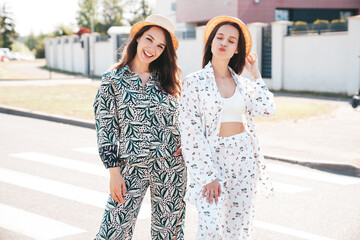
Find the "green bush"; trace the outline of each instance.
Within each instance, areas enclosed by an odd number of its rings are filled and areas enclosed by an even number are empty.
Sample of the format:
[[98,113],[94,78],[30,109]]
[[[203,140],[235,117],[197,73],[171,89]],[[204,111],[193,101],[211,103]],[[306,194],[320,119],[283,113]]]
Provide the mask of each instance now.
[[308,22],[300,21],[296,21],[294,24],[293,29],[292,27],[292,32],[303,31],[308,31],[309,29],[307,23]]
[[345,19],[335,19],[331,21],[330,25],[330,29],[333,31],[347,31],[347,24]]
[[318,30],[316,31],[324,30],[328,30],[329,28],[329,21],[327,20],[323,20],[317,19],[317,20],[313,22],[313,30]]

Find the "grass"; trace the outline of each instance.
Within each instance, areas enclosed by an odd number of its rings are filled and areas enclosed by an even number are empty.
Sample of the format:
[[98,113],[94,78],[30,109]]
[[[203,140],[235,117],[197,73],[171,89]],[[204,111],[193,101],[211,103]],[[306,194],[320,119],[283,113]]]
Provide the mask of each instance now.
[[322,92],[304,91],[293,91],[285,90],[277,91],[271,90],[271,92],[276,93],[281,93],[295,95],[303,96],[322,97],[328,97],[333,98],[348,99],[352,97],[350,96],[345,93],[340,93]]
[[[68,116],[89,120],[93,120],[93,109],[92,105],[100,82],[96,82],[91,84],[73,85],[43,86],[29,86],[7,87],[0,87],[0,104],[12,106],[37,111]],[[326,104],[303,103],[299,101],[292,101],[281,99],[276,99],[277,112],[274,117],[268,118],[258,117],[255,121],[278,121],[289,120],[296,121],[302,119],[330,114],[335,108]]]
[[256,120],[259,121],[279,121],[288,120],[297,121],[301,119],[304,119],[312,117],[318,117],[324,115],[329,115],[335,108],[335,107],[325,104],[304,103],[284,100],[275,100],[276,108],[276,112],[275,116],[269,118],[265,117],[257,117]]
[[12,106],[37,111],[62,115],[89,120],[93,120],[93,109],[92,105],[99,86],[99,83],[90,83],[92,84],[76,85],[41,86],[1,87],[0,90],[0,104]]

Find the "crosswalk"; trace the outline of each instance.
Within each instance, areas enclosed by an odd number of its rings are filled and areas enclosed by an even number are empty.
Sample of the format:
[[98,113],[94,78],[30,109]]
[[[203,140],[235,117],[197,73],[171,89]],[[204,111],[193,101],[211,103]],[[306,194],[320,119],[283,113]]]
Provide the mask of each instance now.
[[[88,206],[104,209],[108,196],[107,189],[100,191],[77,185],[76,183],[66,183],[59,180],[50,179],[27,172],[26,173],[17,169],[9,169],[5,166],[0,166],[0,183],[18,187],[29,190],[53,196],[57,198],[71,201]],[[74,236],[86,232],[86,230],[68,223],[42,216],[41,213],[35,213],[28,209],[23,209],[6,204],[0,203],[0,230],[5,229],[35,239],[58,239],[62,237]],[[108,172],[102,165],[100,161],[91,163],[61,156],[38,152],[18,152],[7,155],[11,158],[23,163],[29,163],[44,167],[50,166],[66,171],[80,172],[90,177],[94,176],[108,180]],[[286,176],[299,178],[344,186],[347,185],[360,184],[360,179],[345,176],[341,176],[314,171],[296,169],[289,166],[279,165],[272,163],[268,164],[269,172]],[[329,238],[257,220],[256,219],[253,226],[270,231],[275,231],[279,233],[295,237],[298,239],[314,239],[331,240]],[[299,194],[308,192],[313,190],[311,187],[292,184],[285,182],[281,182],[273,181],[275,191],[281,194]],[[150,219],[151,209],[148,192],[140,211],[139,219]],[[89,147],[69,149],[75,153],[87,156],[94,156],[98,154],[96,148]],[[189,205],[187,216],[197,215],[194,206]]]

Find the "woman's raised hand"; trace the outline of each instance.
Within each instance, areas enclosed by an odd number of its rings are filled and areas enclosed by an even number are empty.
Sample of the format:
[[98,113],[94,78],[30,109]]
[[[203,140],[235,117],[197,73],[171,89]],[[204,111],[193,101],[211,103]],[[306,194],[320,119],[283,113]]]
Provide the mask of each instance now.
[[125,203],[124,202],[124,198],[122,197],[126,195],[126,185],[124,180],[122,176],[121,175],[119,166],[114,168],[111,168],[109,169],[110,173],[110,185],[109,183],[110,191],[111,195],[114,200],[121,204]]
[[218,201],[218,197],[220,197],[221,193],[221,187],[217,179],[208,184],[203,187],[202,196],[203,198],[206,195],[207,202],[211,204],[213,203],[213,199],[215,198],[215,202],[217,205]]
[[258,58],[256,53],[253,53],[253,57],[250,53],[246,58],[245,65],[246,69],[249,73],[251,76],[253,80],[255,80],[261,77],[260,71],[259,71],[258,67],[257,58]]

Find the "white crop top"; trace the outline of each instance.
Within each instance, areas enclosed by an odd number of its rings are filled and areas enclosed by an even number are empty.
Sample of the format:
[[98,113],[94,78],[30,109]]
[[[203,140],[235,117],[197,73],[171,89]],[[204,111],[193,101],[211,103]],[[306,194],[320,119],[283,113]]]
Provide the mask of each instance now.
[[224,103],[220,119],[220,122],[243,122],[243,116],[245,113],[245,104],[243,99],[238,89],[235,89],[235,93],[231,97],[227,98],[222,98]]

